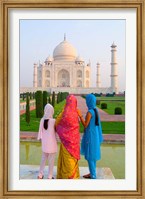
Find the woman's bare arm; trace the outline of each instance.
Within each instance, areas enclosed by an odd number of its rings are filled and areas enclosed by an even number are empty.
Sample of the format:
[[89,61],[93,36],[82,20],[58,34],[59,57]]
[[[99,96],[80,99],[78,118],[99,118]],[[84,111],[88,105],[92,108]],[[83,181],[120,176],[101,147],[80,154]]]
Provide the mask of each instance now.
[[89,124],[90,120],[92,116],[90,112],[88,112],[86,116],[86,117],[85,121],[82,115],[79,115],[81,121],[84,127],[84,128],[88,128],[87,127]]

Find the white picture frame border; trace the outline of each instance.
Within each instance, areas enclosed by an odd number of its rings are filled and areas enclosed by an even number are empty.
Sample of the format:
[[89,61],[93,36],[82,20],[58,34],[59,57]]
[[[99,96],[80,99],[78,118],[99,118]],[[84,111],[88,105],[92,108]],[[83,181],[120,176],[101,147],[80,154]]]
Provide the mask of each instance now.
[[[102,9],[94,8],[78,8],[80,9],[71,8],[67,9],[59,8],[48,8],[42,9],[38,8],[32,9],[22,9],[11,8],[9,11],[9,25],[8,29],[9,35],[9,54],[8,61],[9,59],[8,84],[8,94],[9,98],[8,105],[8,121],[12,121],[9,124],[9,176],[9,190],[20,191],[18,190],[25,191],[31,190],[42,191],[62,191],[60,190],[67,191],[86,191],[86,186],[88,191],[109,191],[136,190],[137,188],[136,170],[137,162],[137,157],[136,138],[137,134],[136,129],[136,120],[137,109],[136,105],[137,99],[137,89],[136,75],[137,71],[136,61],[137,57],[136,46],[136,38],[137,33],[136,26],[136,17],[137,13],[135,8],[122,9],[120,8],[111,9],[100,8]],[[107,180],[94,180],[96,181],[88,180],[68,180],[58,180],[49,181],[47,180],[39,181],[36,179],[26,180],[19,179],[19,149],[20,135],[19,131],[20,127],[19,125],[20,121],[19,102],[19,69],[19,62],[20,64],[19,55],[19,19],[39,19],[47,19],[48,16],[49,18],[52,11],[51,19],[56,19],[60,13],[59,17],[66,17],[71,19],[70,12],[75,20],[82,17],[87,16],[87,19],[93,19],[98,17],[98,19],[126,19],[126,92],[125,105],[126,107],[125,112],[126,124],[125,147],[125,171],[126,175],[125,179]],[[77,15],[77,10],[80,12]],[[82,10],[82,13],[79,11]],[[97,13],[95,16],[95,12]]]

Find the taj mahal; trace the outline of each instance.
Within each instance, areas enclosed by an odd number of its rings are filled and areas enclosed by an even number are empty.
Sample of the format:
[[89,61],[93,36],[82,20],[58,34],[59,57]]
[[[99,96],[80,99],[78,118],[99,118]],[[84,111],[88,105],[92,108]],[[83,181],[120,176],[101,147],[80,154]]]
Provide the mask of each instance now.
[[49,92],[68,92],[74,94],[100,93],[114,93],[112,92],[118,93],[118,69],[117,71],[118,66],[116,58],[117,46],[113,43],[111,46],[111,69],[110,74],[111,82],[109,87],[101,87],[101,83],[100,64],[101,63],[97,62],[96,67],[96,87],[91,87],[91,75],[92,71],[91,62],[86,63],[82,57],[77,55],[77,51],[71,43],[67,40],[64,34],[64,39],[54,48],[53,52],[53,56],[48,56],[44,62],[45,63],[34,63],[33,76],[33,88],[20,88],[20,92],[34,92],[37,90],[46,90]]

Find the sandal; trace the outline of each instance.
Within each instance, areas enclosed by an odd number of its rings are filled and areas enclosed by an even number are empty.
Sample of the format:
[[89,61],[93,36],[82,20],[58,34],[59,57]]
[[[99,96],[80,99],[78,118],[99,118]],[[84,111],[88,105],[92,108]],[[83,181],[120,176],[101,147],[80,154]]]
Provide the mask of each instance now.
[[40,176],[42,177],[38,176],[37,179],[43,179],[44,177],[45,176]]
[[90,172],[89,174],[84,175],[83,178],[91,178]]
[[51,178],[47,178],[50,179],[56,179],[53,177]]

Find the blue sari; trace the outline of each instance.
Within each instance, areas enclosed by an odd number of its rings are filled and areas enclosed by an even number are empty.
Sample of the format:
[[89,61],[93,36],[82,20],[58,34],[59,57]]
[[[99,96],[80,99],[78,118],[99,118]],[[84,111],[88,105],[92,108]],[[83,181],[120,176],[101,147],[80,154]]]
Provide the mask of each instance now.
[[[101,150],[100,146],[103,141],[102,131],[100,119],[98,111],[96,108],[96,97],[92,94],[88,94],[86,97],[86,103],[88,108],[88,112],[90,112],[91,116],[90,122],[86,129],[85,130],[82,140],[81,145],[81,154],[84,155],[85,159],[89,162],[93,161],[94,166],[93,166],[95,170],[96,168],[96,161],[101,159]],[[96,120],[95,109],[98,116],[98,124],[97,126],[95,122]],[[91,166],[89,166],[90,171],[91,170]],[[96,175],[95,173],[94,175]],[[94,178],[96,178],[95,176]]]

